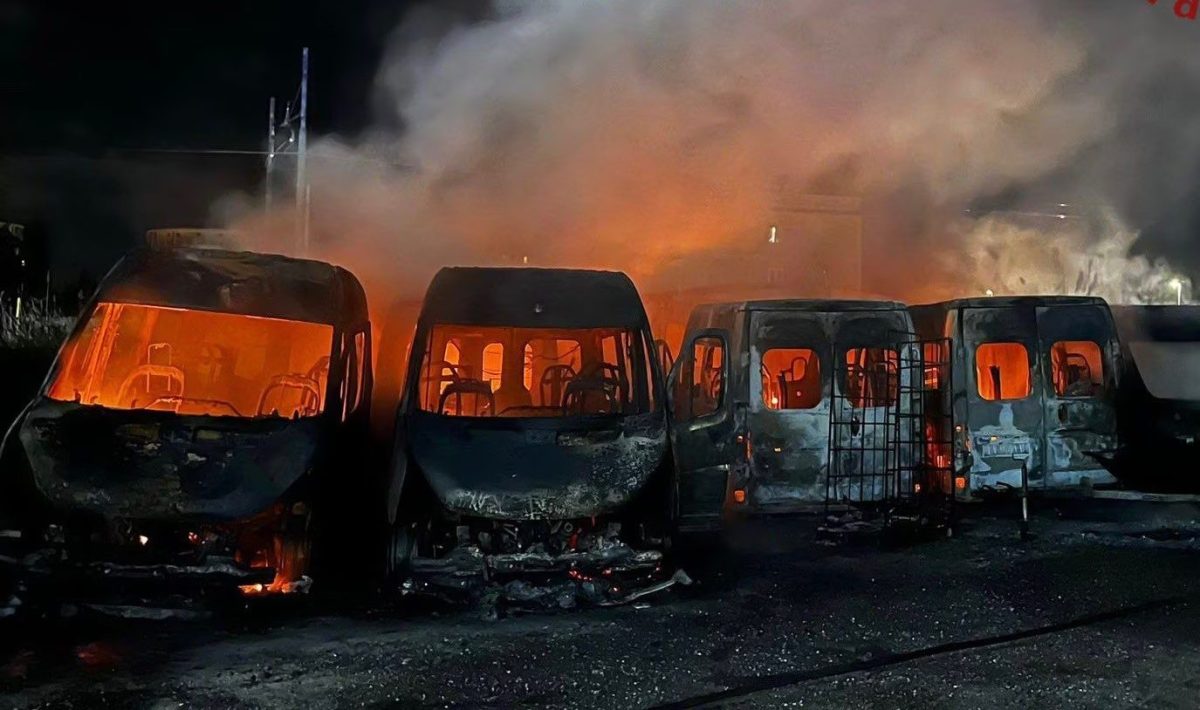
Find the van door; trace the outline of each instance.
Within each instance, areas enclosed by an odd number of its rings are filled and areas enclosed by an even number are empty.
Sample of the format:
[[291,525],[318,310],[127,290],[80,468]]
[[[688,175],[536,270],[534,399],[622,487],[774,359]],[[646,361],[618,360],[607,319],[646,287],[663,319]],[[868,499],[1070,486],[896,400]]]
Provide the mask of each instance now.
[[686,342],[671,374],[671,439],[676,470],[675,493],[675,511],[681,530],[714,529],[719,526],[726,498],[730,466],[734,452],[734,424],[730,406],[729,333],[722,330],[704,330],[692,334]]
[[1043,416],[1041,384],[1035,365],[1039,350],[1036,314],[1031,306],[962,308],[960,347],[964,350],[959,357],[966,370],[966,432],[972,454],[970,492],[974,493],[1022,487],[1022,465],[1028,466],[1029,488],[1040,488],[1046,482],[1042,456]]
[[1116,393],[1119,347],[1110,315],[1106,307],[1099,305],[1048,305],[1037,308],[1044,396],[1045,448],[1047,487],[1075,487],[1087,478],[1092,484],[1116,482],[1114,478],[1101,461],[1111,457],[1117,448]]
[[748,494],[751,503],[759,510],[799,509],[824,502],[826,494],[825,470],[829,447],[830,407],[833,370],[829,332],[830,315],[809,312],[757,311],[752,313],[750,323],[750,386],[747,426],[751,447],[751,475]]

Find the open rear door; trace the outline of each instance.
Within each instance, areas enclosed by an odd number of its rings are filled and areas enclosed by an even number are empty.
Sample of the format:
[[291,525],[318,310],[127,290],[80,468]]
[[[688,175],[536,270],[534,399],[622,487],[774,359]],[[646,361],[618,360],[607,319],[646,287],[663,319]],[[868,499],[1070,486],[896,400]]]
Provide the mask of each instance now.
[[680,530],[711,530],[720,527],[727,492],[730,466],[735,453],[734,422],[729,391],[729,334],[722,330],[704,330],[691,335],[684,345],[670,377],[671,401],[671,438],[676,470],[674,511]]
[[970,493],[1021,489],[1023,485],[1022,467],[1028,467],[1028,486],[1034,489],[1044,487],[1042,381],[1035,368],[1039,346],[1035,311],[1032,307],[968,307],[961,310],[961,340],[966,368],[966,427],[972,454]]
[[1117,447],[1116,394],[1119,348],[1110,315],[1104,305],[1043,305],[1037,308],[1042,374],[1044,383],[1045,461],[1048,488],[1079,486],[1085,479],[1094,484],[1112,483],[1116,480],[1103,464],[1115,454]]

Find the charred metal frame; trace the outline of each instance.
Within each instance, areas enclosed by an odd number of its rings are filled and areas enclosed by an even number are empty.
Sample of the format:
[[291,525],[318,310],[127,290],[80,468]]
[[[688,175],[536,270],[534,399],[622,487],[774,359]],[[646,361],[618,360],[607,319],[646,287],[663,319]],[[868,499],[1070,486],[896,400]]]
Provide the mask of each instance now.
[[[746,514],[823,509],[829,501],[848,498],[861,502],[895,500],[896,413],[902,399],[886,407],[871,407],[868,421],[844,392],[846,348],[899,348],[897,332],[911,333],[912,326],[904,305],[892,301],[755,301],[697,306],[691,314],[683,346],[670,377],[674,397],[672,431],[679,485],[680,519],[691,530],[718,530],[726,519]],[[774,347],[813,350],[820,361],[822,394],[820,403],[811,409],[769,410],[761,406],[761,383],[755,370],[764,352]],[[719,338],[727,344],[724,404],[715,412],[695,419],[679,401],[687,395],[686,383],[690,381],[693,343],[704,337]],[[838,493],[848,485],[857,490],[852,496]],[[870,479],[871,486],[854,483]]]
[[[4,461],[25,464],[5,474],[27,514],[20,516],[26,534],[20,546],[27,552],[46,546],[28,559],[31,573],[161,579],[176,577],[194,581],[209,576],[222,583],[265,576],[259,562],[244,558],[243,541],[267,533],[307,540],[314,512],[323,544],[345,544],[369,499],[370,480],[364,473],[334,481],[337,473],[363,470],[372,383],[370,323],[363,288],[349,271],[324,263],[270,255],[203,249],[137,249],[121,260],[102,281],[67,342],[78,335],[99,302],[129,303],[321,323],[332,326],[329,376],[323,413],[300,420],[184,415],[166,411],[122,410],[48,399],[44,393],[61,366],[65,342],[38,396],[19,417],[4,441]],[[353,412],[343,412],[343,388],[347,376],[358,377],[360,396]],[[63,566],[56,551],[69,548],[80,563]],[[361,361],[356,354],[356,336],[361,338]]]
[[[521,564],[556,567],[569,555],[613,549],[620,539],[642,536],[637,529],[665,521],[667,442],[666,403],[661,366],[642,303],[631,281],[622,273],[579,270],[512,268],[444,268],[431,281],[417,322],[398,414],[387,504],[394,535],[416,537],[413,568],[437,572],[445,582],[457,570],[474,580],[482,570],[486,576]],[[632,372],[647,373],[647,408],[635,414],[571,414],[553,417],[453,417],[421,410],[421,369],[434,327],[440,325],[548,329],[622,328],[634,334]],[[596,559],[612,562],[607,551]],[[414,543],[406,542],[392,546],[398,550]]]
[[[999,492],[1034,491],[1083,485],[1102,485],[1116,481],[1107,469],[1119,445],[1116,424],[1116,396],[1120,379],[1121,357],[1111,314],[1104,300],[1089,297],[1035,296],[962,299],[910,308],[919,333],[926,338],[949,338],[952,344],[953,378],[944,385],[950,388],[956,426],[954,461],[956,476],[965,477],[965,485],[956,492],[968,499]],[[1025,397],[1010,399],[984,399],[979,392],[975,367],[976,348],[986,343],[1016,343],[1024,346],[1028,359],[1030,390]],[[1089,341],[1098,344],[1105,372],[1099,392],[1085,397],[1057,396],[1051,384],[1050,346],[1062,341]]]

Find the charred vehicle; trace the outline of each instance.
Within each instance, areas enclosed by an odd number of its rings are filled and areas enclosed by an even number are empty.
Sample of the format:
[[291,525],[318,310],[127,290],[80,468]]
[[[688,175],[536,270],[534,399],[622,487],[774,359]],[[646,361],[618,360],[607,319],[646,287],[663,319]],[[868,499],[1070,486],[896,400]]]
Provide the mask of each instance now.
[[371,334],[363,289],[351,272],[325,263],[261,254],[203,249],[142,249],[129,253],[106,277],[60,351],[40,393],[9,430],[4,444],[6,504],[15,514],[25,573],[32,581],[47,576],[66,589],[65,578],[106,588],[117,579],[125,592],[143,583],[156,587],[218,588],[249,593],[289,591],[305,586],[314,570],[354,556],[340,549],[362,518],[369,478],[355,463],[366,437],[371,384]]
[[1115,483],[1109,467],[1118,447],[1116,400],[1121,358],[1116,330],[1108,305],[1100,298],[1050,296],[1042,297],[995,297],[963,299],[910,308],[919,332],[928,337],[945,337],[952,346],[953,378],[941,385],[951,390],[955,420],[962,428],[956,435],[953,455],[957,471],[956,486],[967,497],[1012,490],[1038,491]]
[[471,587],[480,581],[525,583],[531,574],[583,583],[586,595],[603,602],[619,597],[634,583],[655,573],[662,555],[649,547],[666,515],[664,473],[668,452],[663,382],[646,316],[636,289],[624,273],[524,268],[445,268],[436,275],[428,289],[417,325],[399,416],[388,510],[394,533],[387,558],[390,574],[410,573],[420,584],[438,588]]
[[1122,448],[1117,470],[1122,479],[1140,488],[1194,490],[1200,487],[1193,470],[1200,455],[1200,306],[1113,306],[1112,310],[1121,342],[1124,366],[1120,383],[1118,417]]
[[683,531],[718,531],[729,518],[758,513],[814,511],[833,504],[879,505],[924,491],[927,496],[949,488],[933,471],[919,471],[924,433],[919,415],[924,373],[909,314],[902,303],[883,301],[815,300],[766,300],[696,306],[690,315],[683,346],[671,374],[672,439],[676,472],[675,514]]

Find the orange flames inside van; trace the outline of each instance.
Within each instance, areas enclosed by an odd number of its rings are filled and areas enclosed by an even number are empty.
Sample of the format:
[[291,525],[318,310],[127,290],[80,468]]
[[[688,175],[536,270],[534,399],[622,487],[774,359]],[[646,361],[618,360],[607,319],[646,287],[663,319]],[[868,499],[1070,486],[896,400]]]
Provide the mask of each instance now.
[[83,329],[64,347],[58,370],[46,393],[49,398],[115,409],[168,411],[183,415],[302,418],[320,414],[324,407],[333,335],[331,325],[245,315],[136,304],[103,302],[96,307]]

